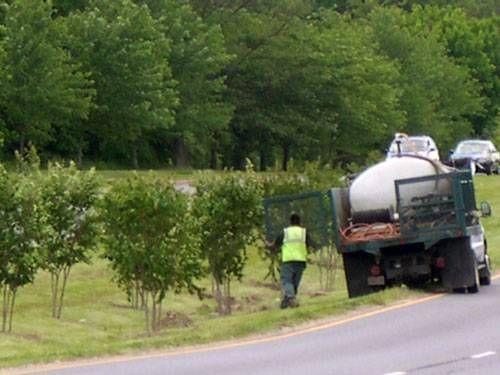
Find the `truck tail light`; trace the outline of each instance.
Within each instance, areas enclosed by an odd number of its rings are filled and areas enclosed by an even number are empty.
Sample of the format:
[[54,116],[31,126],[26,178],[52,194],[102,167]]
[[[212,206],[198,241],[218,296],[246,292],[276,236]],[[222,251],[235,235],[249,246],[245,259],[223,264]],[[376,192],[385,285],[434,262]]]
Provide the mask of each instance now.
[[375,264],[370,268],[370,274],[373,276],[380,276],[381,274],[381,267],[379,265]]
[[444,257],[439,257],[437,258],[436,258],[435,262],[435,266],[440,269],[446,268],[445,267],[445,261]]

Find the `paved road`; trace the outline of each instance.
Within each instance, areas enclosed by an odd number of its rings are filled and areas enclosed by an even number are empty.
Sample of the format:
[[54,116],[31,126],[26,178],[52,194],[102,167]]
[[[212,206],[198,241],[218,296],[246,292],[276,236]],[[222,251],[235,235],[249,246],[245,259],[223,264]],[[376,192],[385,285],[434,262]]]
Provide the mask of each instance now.
[[409,306],[386,311],[321,329],[288,335],[279,339],[259,341],[248,344],[194,352],[135,359],[125,362],[117,361],[77,368],[69,368],[51,372],[51,374],[112,374],[233,375],[261,374],[266,375],[304,375],[367,374],[392,375],[415,374],[423,375],[434,374],[500,374],[500,280],[497,279],[491,286],[483,287],[478,295],[447,295]]

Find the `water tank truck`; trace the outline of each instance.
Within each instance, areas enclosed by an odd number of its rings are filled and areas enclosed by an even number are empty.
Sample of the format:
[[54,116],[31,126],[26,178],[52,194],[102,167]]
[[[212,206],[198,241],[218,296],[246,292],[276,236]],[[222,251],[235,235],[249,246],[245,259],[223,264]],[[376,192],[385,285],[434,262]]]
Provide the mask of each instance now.
[[482,210],[477,210],[472,174],[468,171],[460,171],[444,166],[439,162],[415,155],[403,155],[391,158],[374,165],[357,176],[347,188],[332,188],[329,193],[333,215],[333,225],[336,245],[343,258],[348,293],[350,297],[361,296],[397,284],[403,283],[411,287],[430,282],[438,283],[450,291],[466,291],[473,294],[479,290],[479,285],[487,285],[491,281],[486,238],[479,218],[489,212],[488,204],[481,204]]

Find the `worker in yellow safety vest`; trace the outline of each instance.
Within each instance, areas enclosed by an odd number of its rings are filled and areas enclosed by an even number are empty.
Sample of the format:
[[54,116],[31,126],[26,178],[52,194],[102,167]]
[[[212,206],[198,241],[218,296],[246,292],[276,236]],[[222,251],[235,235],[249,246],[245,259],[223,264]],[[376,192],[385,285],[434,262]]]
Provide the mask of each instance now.
[[273,250],[281,249],[281,268],[280,275],[282,290],[282,299],[280,307],[283,309],[290,307],[297,307],[298,305],[296,297],[304,269],[306,268],[306,264],[308,252],[308,248],[315,248],[315,245],[306,229],[300,225],[301,220],[299,215],[295,213],[290,216],[290,226],[286,227],[280,235],[272,242],[267,242],[267,246]]

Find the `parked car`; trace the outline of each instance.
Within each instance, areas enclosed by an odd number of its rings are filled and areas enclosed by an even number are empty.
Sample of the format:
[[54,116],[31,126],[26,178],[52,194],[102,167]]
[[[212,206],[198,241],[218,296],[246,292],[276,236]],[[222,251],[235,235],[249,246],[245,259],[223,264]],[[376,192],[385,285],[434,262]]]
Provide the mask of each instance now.
[[493,173],[498,173],[500,155],[495,146],[490,140],[477,140],[473,139],[461,141],[454,150],[452,150],[449,160],[451,165],[459,169],[470,169],[473,175],[477,172],[483,172],[489,175]]
[[415,136],[409,136],[403,133],[396,133],[394,140],[393,140],[387,153],[387,158],[394,157],[400,155],[415,155],[422,156],[435,161],[439,161],[440,159],[438,149],[434,141],[431,137],[423,135]]

